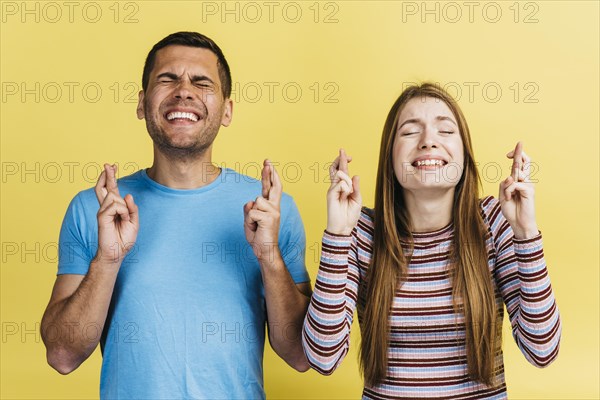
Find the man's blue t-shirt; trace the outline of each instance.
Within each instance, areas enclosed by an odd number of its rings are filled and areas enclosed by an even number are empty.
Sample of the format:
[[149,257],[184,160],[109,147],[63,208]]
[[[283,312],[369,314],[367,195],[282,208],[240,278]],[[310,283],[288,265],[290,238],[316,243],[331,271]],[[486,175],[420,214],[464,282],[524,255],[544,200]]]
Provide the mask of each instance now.
[[[216,180],[200,189],[182,190],[168,188],[150,179],[144,169],[117,181],[122,198],[130,192],[139,208],[140,226],[135,246],[126,257],[120,268],[101,342],[103,353],[100,393],[102,398],[168,399],[192,398],[229,399],[264,398],[262,362],[265,336],[266,310],[263,285],[259,264],[245,237],[243,223],[243,205],[261,194],[261,182],[224,167]],[[70,204],[61,228],[58,274],[86,274],[97,249],[97,213],[99,206],[92,188],[79,193]],[[284,261],[295,283],[310,281],[305,266],[305,236],[301,218],[292,198],[284,193],[281,200],[281,218],[279,245]],[[83,327],[90,337],[96,333],[95,326]]]

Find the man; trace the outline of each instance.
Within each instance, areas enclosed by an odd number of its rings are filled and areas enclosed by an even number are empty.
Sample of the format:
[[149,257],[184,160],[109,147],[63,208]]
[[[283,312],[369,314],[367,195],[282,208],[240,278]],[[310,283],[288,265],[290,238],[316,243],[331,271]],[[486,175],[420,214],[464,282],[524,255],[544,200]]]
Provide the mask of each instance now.
[[144,120],[154,144],[153,166],[116,181],[116,166],[106,165],[95,188],[80,192],[70,204],[61,229],[58,274],[41,326],[49,364],[64,375],[76,369],[100,343],[103,353],[100,393],[102,398],[264,398],[262,362],[266,322],[270,342],[276,353],[295,369],[306,372],[308,364],[302,349],[300,333],[310,294],[310,281],[304,264],[305,236],[299,213],[291,197],[283,193],[280,179],[270,162],[265,160],[261,182],[211,164],[212,144],[221,125],[228,126],[232,120],[231,79],[229,67],[218,45],[199,33],[181,32],[169,35],[154,46],[146,60],[137,113]]

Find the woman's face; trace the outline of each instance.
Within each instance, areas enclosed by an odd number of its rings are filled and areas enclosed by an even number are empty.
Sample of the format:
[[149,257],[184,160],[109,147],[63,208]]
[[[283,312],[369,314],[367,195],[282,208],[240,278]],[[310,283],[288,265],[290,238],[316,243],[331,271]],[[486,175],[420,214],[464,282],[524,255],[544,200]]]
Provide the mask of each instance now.
[[407,191],[438,190],[454,190],[462,175],[464,167],[464,156],[463,143],[457,121],[449,107],[440,99],[429,97],[417,97],[407,102],[399,116],[397,129],[393,147],[393,164],[396,178],[402,187]]

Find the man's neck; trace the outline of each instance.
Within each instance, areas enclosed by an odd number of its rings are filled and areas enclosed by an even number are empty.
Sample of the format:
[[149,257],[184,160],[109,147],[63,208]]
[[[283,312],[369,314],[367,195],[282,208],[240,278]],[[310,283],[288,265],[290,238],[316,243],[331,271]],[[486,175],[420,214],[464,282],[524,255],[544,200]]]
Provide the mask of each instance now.
[[447,190],[442,194],[424,190],[416,192],[405,191],[404,196],[411,222],[413,232],[431,232],[442,228],[449,224],[452,220],[452,214],[454,202],[454,190]]
[[171,159],[155,149],[153,165],[147,171],[148,176],[156,182],[164,186],[175,189],[194,189],[202,187],[211,183],[220,175],[220,168],[212,164],[211,156],[212,156],[211,147],[204,152],[204,153],[193,158],[185,159]]

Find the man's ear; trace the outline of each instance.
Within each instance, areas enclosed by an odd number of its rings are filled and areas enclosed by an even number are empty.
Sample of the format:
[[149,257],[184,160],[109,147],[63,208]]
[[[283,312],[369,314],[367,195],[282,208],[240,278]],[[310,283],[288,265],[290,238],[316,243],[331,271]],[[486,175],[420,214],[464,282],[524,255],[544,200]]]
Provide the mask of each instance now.
[[229,98],[225,100],[224,109],[221,121],[221,125],[226,127],[229,126],[232,120],[233,106],[233,101]]
[[144,119],[145,114],[144,111],[144,92],[145,91],[141,90],[138,95],[138,103],[136,111],[138,119]]

